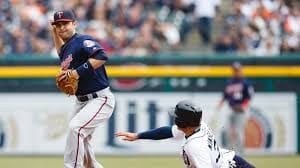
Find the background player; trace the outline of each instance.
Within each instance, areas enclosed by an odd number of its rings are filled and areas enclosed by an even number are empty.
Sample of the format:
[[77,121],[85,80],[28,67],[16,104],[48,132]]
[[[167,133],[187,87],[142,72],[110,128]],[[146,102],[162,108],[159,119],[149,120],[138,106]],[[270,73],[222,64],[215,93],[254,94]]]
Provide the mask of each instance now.
[[62,73],[62,79],[72,75],[79,79],[78,89],[76,93],[76,101],[75,110],[72,115],[69,125],[69,130],[67,138],[64,156],[64,168],[83,168],[84,156],[85,158],[86,167],[91,168],[103,168],[96,160],[90,142],[93,133],[99,124],[107,120],[111,115],[113,111],[115,103],[114,97],[109,88],[107,75],[104,64],[108,58],[99,44],[90,36],[77,34],[75,29],[76,27],[75,17],[72,11],[59,11],[54,14],[54,20],[52,23],[52,32],[55,45],[60,58]]
[[254,167],[242,158],[236,155],[234,151],[232,151],[220,148],[217,143],[211,130],[205,123],[201,121],[202,117],[202,110],[198,108],[190,101],[185,100],[180,102],[176,105],[175,109],[170,112],[172,116],[174,116],[175,125],[171,127],[166,126],[151,130],[139,133],[121,132],[116,133],[116,137],[117,136],[123,137],[123,140],[130,141],[134,141],[140,139],[151,139],[156,140],[169,138],[173,137],[176,138],[185,137],[185,141],[182,148],[182,157],[187,168],[230,168],[228,167],[236,168],[252,168]]
[[242,65],[238,62],[233,62],[232,67],[233,77],[228,80],[223,92],[223,97],[219,103],[217,109],[220,110],[226,100],[230,108],[231,112],[228,118],[228,125],[225,129],[224,137],[225,143],[225,147],[235,150],[241,154],[244,152],[244,134],[245,126],[247,122],[247,117],[246,112],[248,109],[250,100],[253,95],[254,91],[253,87],[244,77],[242,71]]

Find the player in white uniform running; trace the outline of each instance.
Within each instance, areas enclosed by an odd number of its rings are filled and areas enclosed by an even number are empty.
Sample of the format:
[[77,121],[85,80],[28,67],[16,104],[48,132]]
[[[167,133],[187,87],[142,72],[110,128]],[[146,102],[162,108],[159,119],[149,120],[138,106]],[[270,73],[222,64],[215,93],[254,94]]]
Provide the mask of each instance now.
[[116,137],[117,136],[123,137],[123,140],[130,141],[134,141],[140,139],[148,139],[157,140],[169,138],[179,138],[186,137],[182,147],[182,157],[187,168],[253,168],[255,167],[242,158],[236,155],[234,151],[223,149],[219,147],[210,128],[203,122],[201,121],[202,117],[202,110],[198,108],[190,101],[185,100],[179,102],[174,109],[170,113],[174,118],[175,123],[172,127],[166,126],[139,133],[121,132],[116,133]]

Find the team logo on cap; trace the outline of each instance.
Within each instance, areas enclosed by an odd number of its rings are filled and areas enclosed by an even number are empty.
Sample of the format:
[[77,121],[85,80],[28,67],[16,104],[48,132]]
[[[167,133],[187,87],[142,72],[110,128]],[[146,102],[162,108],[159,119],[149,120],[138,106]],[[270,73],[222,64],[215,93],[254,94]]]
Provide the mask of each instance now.
[[58,18],[62,18],[63,14],[63,12],[61,11],[59,12],[57,12],[57,14]]

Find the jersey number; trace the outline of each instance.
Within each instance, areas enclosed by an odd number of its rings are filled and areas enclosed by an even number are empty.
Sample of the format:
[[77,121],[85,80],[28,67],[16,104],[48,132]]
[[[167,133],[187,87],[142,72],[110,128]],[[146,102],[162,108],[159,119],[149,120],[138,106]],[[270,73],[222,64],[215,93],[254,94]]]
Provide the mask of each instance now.
[[217,144],[215,139],[214,139],[212,135],[209,135],[208,138],[208,146],[210,150],[217,153],[217,156],[215,161],[216,161],[217,164],[220,158],[220,155],[219,148]]
[[190,162],[188,157],[185,151],[183,149],[183,156],[182,154],[185,165],[190,165]]

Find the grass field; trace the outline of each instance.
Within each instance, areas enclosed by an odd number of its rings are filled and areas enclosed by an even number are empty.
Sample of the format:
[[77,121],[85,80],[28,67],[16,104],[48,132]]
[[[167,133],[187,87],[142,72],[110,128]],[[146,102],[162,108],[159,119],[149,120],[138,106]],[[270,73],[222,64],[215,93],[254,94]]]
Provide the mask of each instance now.
[[[97,157],[98,161],[102,163],[105,168],[183,168],[184,166],[181,159],[175,156],[155,156],[157,157],[151,156],[119,156],[115,157],[107,156]],[[63,157],[30,157],[24,156],[26,157],[16,156],[0,156],[0,168],[63,168]],[[297,156],[275,156],[247,157],[247,160],[254,164],[258,168],[300,168],[300,155]]]

